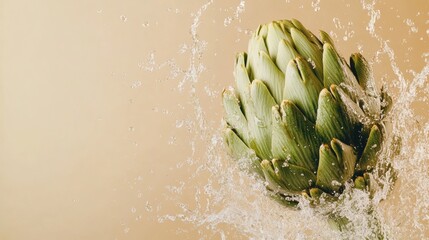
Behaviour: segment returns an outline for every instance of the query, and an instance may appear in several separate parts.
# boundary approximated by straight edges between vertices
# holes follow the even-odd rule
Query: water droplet
[[[262,120],[255,116],[255,119],[254,117],[257,126],[261,128],[266,128],[266,125]]]
[[[406,25],[410,27],[410,32],[416,33],[418,32],[418,28],[416,27],[414,22],[410,19],[407,19],[403,21],[407,24]]]
[[[176,128],[180,128],[183,127],[184,123],[184,121],[182,120],[176,120],[176,126],[175,124]]]
[[[148,21],[144,21],[146,22],[142,23],[142,27],[146,27],[145,28],[150,26],[149,22]]]
[[[122,16],[121,14],[120,19],[122,22],[126,22],[127,21],[127,17],[123,15]]]
[[[142,86],[142,82],[139,80],[137,80],[133,82],[131,86],[131,88],[135,89],[133,88],[140,88],[138,87]]]
[[[228,17],[224,19],[224,26],[227,26],[231,24],[232,20],[232,18],[230,17]]]
[[[170,7],[168,8],[167,9],[168,12],[172,12],[176,14],[180,13],[180,10],[176,8],[174,9]]]
[[[146,202],[145,207],[146,211],[151,212],[152,212],[153,208],[151,204],[147,201]]]
[[[320,0],[316,0],[311,2],[311,5],[316,13],[318,11],[320,10]]]
[[[335,28],[340,29],[344,28],[343,27],[339,19],[340,18],[335,17],[334,19],[333,17],[333,23],[334,21]]]
[[[310,58],[308,58],[307,61],[308,62],[311,64],[313,70],[314,69],[316,68],[316,64],[314,60]]]
[[[171,136],[169,139],[168,144],[171,145],[175,144],[176,140],[176,137],[175,136]]]
[[[339,182],[335,180],[334,179],[331,183],[332,186],[340,186],[343,185]]]

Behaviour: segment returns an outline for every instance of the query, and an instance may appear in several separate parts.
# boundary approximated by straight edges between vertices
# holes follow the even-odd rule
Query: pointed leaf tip
[[[323,45],[324,43],[328,43],[333,46],[334,46],[334,43],[332,39],[329,34],[324,31],[320,30],[320,33],[322,40]]]
[[[370,132],[366,145],[364,149],[361,157],[357,165],[357,169],[359,170],[366,171],[375,168],[377,161],[378,154],[381,148],[382,140],[382,134],[378,126],[377,125],[373,125]]]
[[[279,42],[286,39],[290,39],[290,37],[288,37],[288,34],[284,32],[280,25],[276,22],[273,22],[268,24],[268,31],[266,39],[266,44],[269,51],[269,54],[272,59],[276,59],[276,58],[278,54],[278,50]]]
[[[310,68],[309,63],[301,57],[298,57],[294,60],[289,62],[286,72],[286,77],[284,94],[284,98],[288,100],[293,101],[296,105],[304,114],[310,121],[314,123],[316,119],[317,108],[318,102],[318,95],[323,87],[320,81],[314,74]]]
[[[317,172],[317,186],[326,191],[333,193],[337,193],[346,181],[350,180],[354,173],[354,168],[356,161],[356,155],[352,147],[334,138],[330,143],[330,145],[326,144],[321,145],[320,149],[320,153],[319,166]]]
[[[231,128],[228,127],[224,130],[223,134],[224,140],[228,148],[230,156],[231,154],[235,159],[248,158],[254,160],[258,159],[255,154],[254,151],[249,148],[242,140]]]
[[[318,101],[318,105],[316,121],[315,127],[318,134],[323,138],[324,142],[328,142],[334,138],[338,138],[342,141],[350,143],[350,133],[352,129],[349,121],[348,120],[347,115],[343,110],[341,106],[339,101],[335,98],[333,94],[325,88],[320,93]],[[336,85],[332,85],[331,88]]]
[[[360,176],[356,178],[354,182],[355,188],[363,190],[365,190],[366,186],[364,177]]]
[[[342,168],[342,178],[345,182],[349,180],[354,174],[357,157],[355,150],[352,146],[346,144],[337,139],[334,138],[331,142],[331,146],[335,153],[337,157],[337,159],[341,159]]]
[[[278,51],[276,59],[276,64],[283,73],[286,73],[287,66],[289,62],[299,55],[298,54],[295,49],[291,46],[291,40],[289,35],[289,40],[281,40],[279,43],[278,47]]]
[[[249,131],[251,136],[251,140],[249,144],[256,152],[260,158],[264,158],[268,159],[272,157],[271,148],[272,116],[271,118],[272,113],[271,110],[272,106],[276,105],[275,101],[271,95],[265,84],[259,80],[254,80],[251,84],[250,94],[251,96],[251,103],[249,109],[251,113],[249,119]]]
[[[225,119],[230,126],[237,131],[239,136],[243,141],[248,142],[248,131],[247,120],[243,113],[241,108],[241,104],[235,93],[234,89],[225,89],[222,94],[223,99],[223,103],[226,114]]]
[[[328,87],[332,84],[340,85],[345,80],[345,76],[342,64],[340,58],[338,54],[332,45],[326,42],[323,46],[323,65],[324,87]]]
[[[362,88],[369,96],[373,97],[377,97],[378,95],[371,67],[367,60],[359,53],[355,53],[351,55],[350,60],[350,66],[351,70]]]
[[[276,65],[270,57],[266,52],[260,51],[257,56],[255,63],[256,67],[252,69],[253,75],[255,79],[258,79],[264,82],[277,103],[280,103],[283,99],[284,79],[285,77],[283,73]]]
[[[317,149],[320,144],[320,140],[316,134],[313,123],[309,121],[297,106],[292,101],[284,100],[281,105],[281,111],[284,123],[287,130],[288,143],[285,147],[290,154],[291,158],[290,163],[306,168],[314,172],[317,168]]]
[[[309,38],[302,32],[295,28],[291,28],[291,36],[293,40],[295,46],[298,53],[303,56],[306,60],[310,61],[314,67],[314,71],[316,76],[320,79],[323,79],[323,72],[322,53],[318,48],[318,47],[315,43],[311,42]]]
[[[288,146],[290,141],[288,135],[289,135],[287,131],[286,127],[282,119],[279,106],[277,105],[272,107],[272,116],[273,120],[272,133],[272,150],[273,158],[283,159],[287,159],[288,155],[290,155],[290,154],[287,149],[287,145]]]
[[[286,193],[286,191],[282,188],[281,183],[277,176],[273,165],[272,162],[271,162],[267,160],[263,160],[260,165],[261,165],[262,171],[265,177],[265,179],[267,183],[267,188],[277,193]]]

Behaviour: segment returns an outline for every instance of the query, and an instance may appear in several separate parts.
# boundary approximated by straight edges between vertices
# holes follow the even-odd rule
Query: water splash
[[[376,1],[362,1],[362,9],[368,12],[369,20],[366,30],[379,43],[378,56],[386,56],[395,78],[388,84],[391,91],[399,93],[394,95],[395,105],[389,116],[391,135],[387,138],[381,157],[390,161],[396,170],[398,179],[392,193],[388,193],[393,184],[386,178],[376,175],[377,180],[385,183],[371,200],[367,194],[347,188],[341,205],[327,205],[323,210],[333,210],[340,215],[351,219],[351,231],[340,232],[332,230],[328,227],[326,216],[304,202],[301,203],[302,211],[291,211],[271,200],[263,182],[256,176],[242,170],[246,167],[245,161],[234,162],[226,156],[221,136],[222,126],[209,125],[195,87],[205,69],[202,59],[208,43],[199,38],[198,31],[201,17],[214,1],[209,1],[194,14],[190,31],[192,42],[181,53],[190,52],[189,67],[181,71],[183,78],[176,87],[180,92],[188,89],[194,108],[194,120],[176,120],[176,128],[186,127],[195,134],[191,144],[192,153],[186,164],[179,164],[178,167],[187,167],[194,164],[199,165],[188,181],[194,181],[202,176],[207,177],[204,181],[200,181],[194,189],[194,203],[178,203],[179,213],[161,214],[158,218],[158,222],[173,221],[189,222],[198,227],[203,227],[225,238],[231,230],[243,238],[258,239],[358,239],[371,238],[370,223],[381,224],[387,235],[392,239],[404,237],[411,233],[421,239],[427,238],[426,232],[429,225],[429,195],[425,193],[429,187],[429,124],[412,106],[417,101],[422,101],[427,108],[428,102],[423,98],[429,91],[429,62],[425,62],[425,66],[419,71],[414,72],[413,77],[408,80],[398,65],[394,50],[389,41],[384,39],[378,34],[376,25],[381,18],[381,12],[376,7]],[[187,185],[187,181],[182,181],[176,186],[169,186],[168,191],[173,195],[182,193]],[[400,154],[396,155],[390,147],[398,142],[397,135],[401,140]],[[205,151],[204,159],[193,159],[196,151]],[[353,25],[349,25],[342,40],[347,41]],[[344,29],[343,25],[337,20],[333,21],[339,29]],[[414,22],[405,20],[413,33]],[[366,214],[373,205],[374,216]],[[146,203],[146,209],[154,210],[151,204]],[[226,25],[231,24],[232,18]]]
[[[224,25],[225,27],[229,26],[232,22],[234,20],[240,20],[239,17],[242,12],[244,12],[245,8],[245,1],[243,0],[241,0],[238,6],[237,6],[233,16],[232,18],[231,16],[224,19]]]

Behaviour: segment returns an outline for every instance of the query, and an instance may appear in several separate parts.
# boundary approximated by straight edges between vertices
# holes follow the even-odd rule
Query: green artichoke
[[[349,65],[340,55],[335,48],[332,40],[326,32],[321,31],[320,39],[307,29],[298,21],[294,19],[275,21],[258,27],[249,41],[248,53],[239,53],[236,58],[234,73],[236,85],[236,89],[230,88],[223,91],[223,103],[226,113],[226,128],[224,132],[225,141],[231,154],[236,158],[252,162],[250,166],[264,177],[268,188],[285,203],[295,205],[304,197],[314,203],[322,195],[335,199],[341,194],[347,181],[356,188],[371,191],[373,179],[372,174],[379,161],[379,153],[382,146],[385,132],[384,119],[391,106],[391,99],[384,89],[377,90],[370,66],[360,53],[351,54]]]

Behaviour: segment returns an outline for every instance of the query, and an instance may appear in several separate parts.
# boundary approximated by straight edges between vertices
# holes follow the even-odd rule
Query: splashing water
[[[311,208],[308,203],[302,202],[300,212],[285,208],[269,198],[264,183],[255,176],[244,171],[246,159],[235,162],[226,156],[221,135],[222,127],[219,123],[211,124],[201,103],[196,86],[202,74],[206,69],[202,60],[208,44],[198,36],[198,29],[202,16],[216,1],[210,0],[194,14],[190,31],[192,43],[186,45],[184,52],[190,52],[188,69],[178,69],[174,62],[169,61],[168,65],[184,75],[177,85],[179,92],[188,89],[194,109],[194,121],[176,120],[176,127],[186,126],[194,135],[191,145],[191,155],[184,164],[177,164],[178,167],[198,166],[195,172],[189,179],[179,182],[177,187],[168,187],[169,194],[175,195],[186,189],[188,182],[193,182],[194,202],[188,203],[178,202],[179,213],[159,214],[158,221],[182,221],[192,223],[196,228],[203,227],[225,239],[231,231],[243,238],[260,239],[358,239],[371,238],[371,229],[377,224],[382,225],[386,235],[392,239],[404,237],[412,233],[416,239],[428,239],[429,213],[429,196],[426,192],[429,187],[429,121],[414,108],[417,101],[425,107],[429,107],[425,96],[429,93],[429,68],[428,53],[422,53],[426,63],[421,70],[404,70],[399,67],[399,60],[395,56],[395,52],[389,40],[385,40],[377,33],[377,24],[381,17],[381,11],[376,8],[376,1],[361,1],[361,7],[370,17],[366,30],[379,44],[376,58],[386,57],[395,78],[386,83],[394,94],[394,105],[389,117],[391,134],[387,136],[386,143],[383,147],[381,158],[391,162],[397,175],[397,180],[394,185],[382,176],[376,176],[378,180],[385,183],[383,188],[378,190],[371,200],[368,195],[347,186],[343,198],[343,203],[339,205],[328,205],[321,209]],[[348,231],[339,232],[329,228],[326,217],[319,213],[331,209],[340,215],[350,219],[352,228]],[[245,14],[245,1],[240,1],[232,17],[225,18],[224,24],[227,28],[234,20],[240,20],[240,14]],[[353,37],[353,24],[348,23],[342,40],[346,41]],[[153,55],[150,55],[149,63],[141,66],[147,70],[157,70]],[[409,33],[418,33],[417,28],[412,20],[407,18],[404,22],[410,29]],[[400,153],[396,155],[391,147],[396,144],[398,135],[401,141]],[[345,31],[338,17],[333,19],[337,29]],[[320,1],[312,1],[311,6],[316,11],[320,11]],[[198,151],[204,151],[204,159],[194,159]],[[145,208],[153,211],[153,206],[147,202]],[[371,216],[366,213],[370,210],[375,213]],[[411,77],[406,77],[406,73],[411,73]],[[206,93],[210,92],[206,86]],[[205,238],[201,232],[201,239]],[[171,201],[176,201],[173,196]]]

